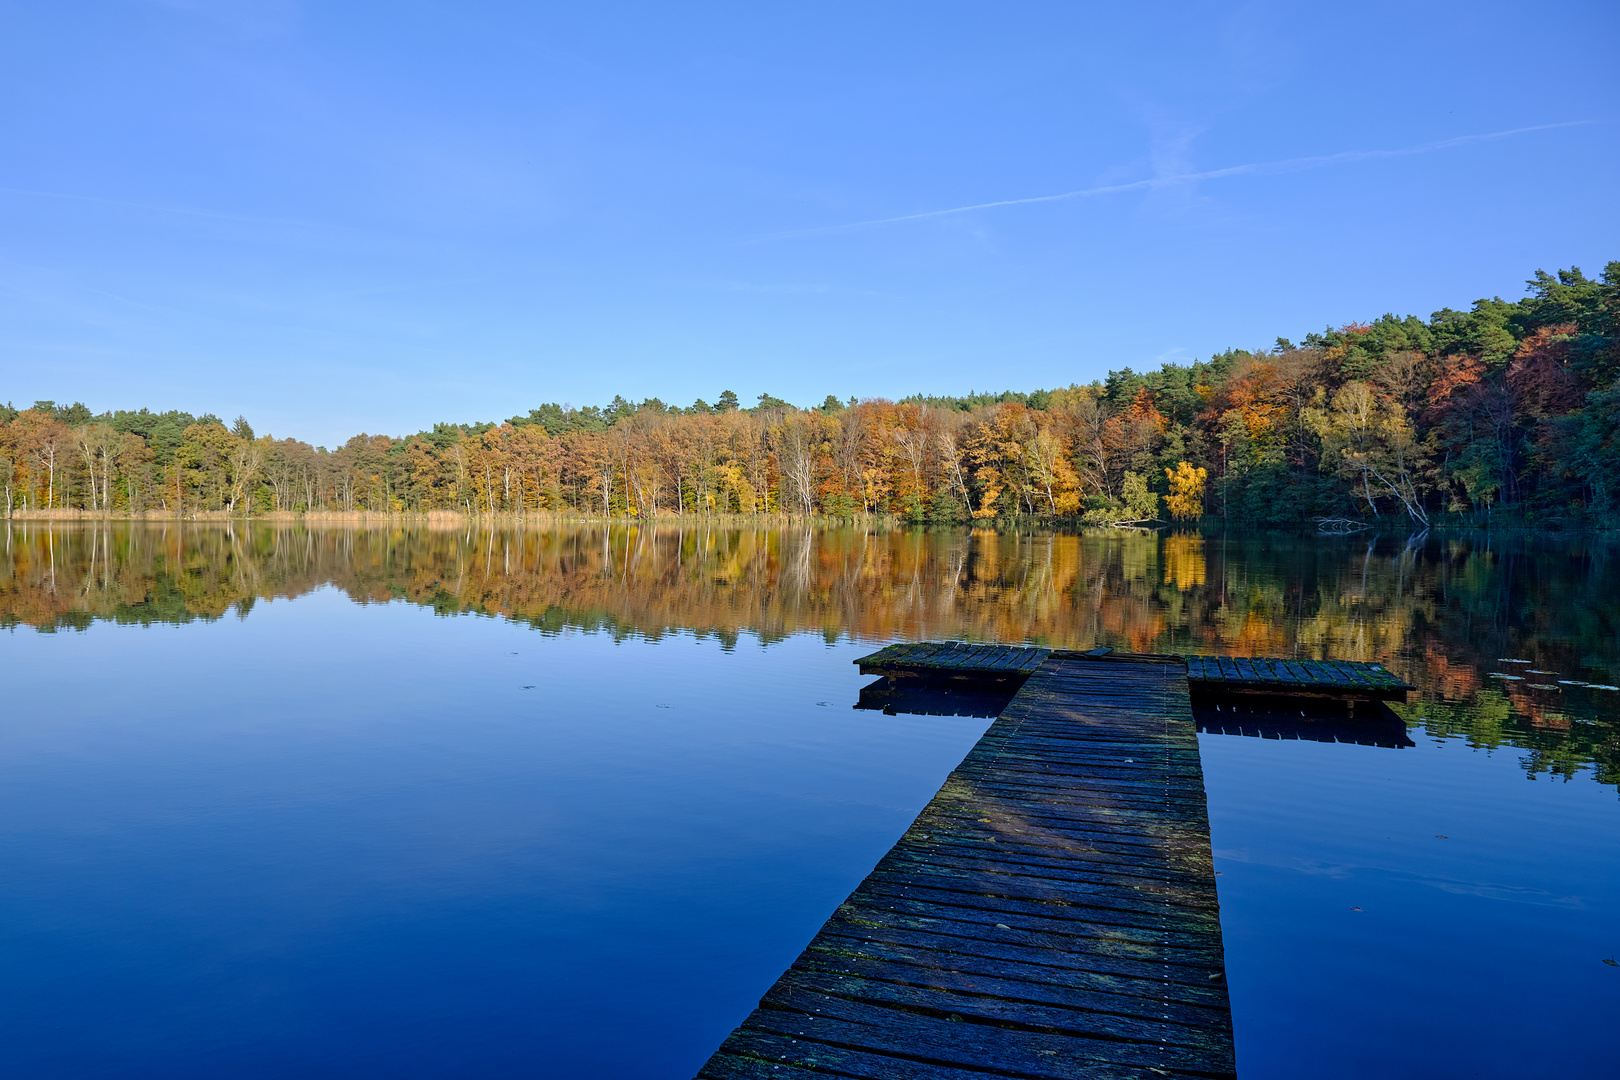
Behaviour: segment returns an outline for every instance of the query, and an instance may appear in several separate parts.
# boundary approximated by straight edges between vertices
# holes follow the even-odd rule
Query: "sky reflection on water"
[[[1368,648],[1422,684],[1405,750],[1202,734],[1242,1075],[1320,1075],[1603,1076],[1616,1057],[1620,945],[1620,801],[1613,786],[1614,713],[1596,690],[1544,699],[1488,685],[1486,654],[1611,673],[1609,569],[1591,550],[1241,547],[1135,538],[741,534],[638,538],[632,530],[514,535],[104,530],[13,531],[1,597],[14,630],[0,647],[7,706],[0,731],[0,1027],[7,1076],[689,1076],[910,821],[988,721],[857,712],[854,657],[893,637],[1008,635],[1206,651]]]

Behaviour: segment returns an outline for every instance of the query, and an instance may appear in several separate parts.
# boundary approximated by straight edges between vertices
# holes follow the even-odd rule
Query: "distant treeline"
[[[500,423],[442,424],[406,437],[358,434],[336,450],[256,434],[247,420],[143,410],[94,414],[82,404],[0,408],[0,466],[7,512],[67,508],[107,512],[430,511],[640,517],[718,513],[848,516],[883,513],[918,522],[1026,516],[1099,522],[1213,515],[1232,523],[1289,524],[1325,517],[1430,521],[1504,512],[1524,521],[1620,524],[1620,272],[1619,260],[1594,281],[1575,269],[1534,275],[1522,300],[1480,299],[1467,312],[1445,308],[1427,319],[1387,315],[1253,351],[1239,349],[1142,374],[1125,367],[1096,383],[1033,392],[839,401],[801,409],[765,393],[748,409],[729,391],[683,408],[616,397],[607,407],[544,405]]]

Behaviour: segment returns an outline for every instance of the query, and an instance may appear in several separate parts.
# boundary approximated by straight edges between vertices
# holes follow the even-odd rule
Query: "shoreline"
[[[1207,517],[1195,522],[1166,522],[1156,527],[1144,525],[1116,526],[1099,525],[1072,518],[1006,518],[959,521],[912,522],[891,514],[859,514],[851,516],[764,514],[694,514],[660,513],[649,516],[591,516],[549,511],[474,513],[458,510],[404,511],[270,511],[248,515],[218,510],[197,511],[179,515],[166,511],[125,512],[59,508],[48,510],[16,510],[6,517],[6,523],[88,523],[256,525],[260,524],[324,526],[463,528],[475,523],[512,528],[552,528],[568,525],[698,525],[770,528],[805,527],[873,527],[902,530],[965,529],[990,532],[1044,530],[1131,533],[1166,531],[1217,534],[1235,531],[1315,535],[1327,540],[1366,537],[1414,537],[1428,532],[1447,533],[1511,532],[1553,536],[1606,536],[1620,531],[1588,523],[1545,525],[1519,521],[1495,522],[1442,521],[1425,526],[1392,527],[1382,522],[1344,533],[1316,531],[1307,523],[1259,527]]]

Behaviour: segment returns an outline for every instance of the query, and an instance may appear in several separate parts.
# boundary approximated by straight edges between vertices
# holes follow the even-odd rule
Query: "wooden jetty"
[[[1380,664],[1329,660],[1295,660],[1195,655],[1177,657],[1186,664],[1186,675],[1194,692],[1258,693],[1401,701],[1413,687]],[[949,642],[895,644],[857,661],[863,674],[881,675],[892,679],[917,678],[962,680],[980,682],[1028,678],[1048,657],[1106,655],[1112,650],[1071,653],[1039,648]]]
[[[1024,680],[1011,701],[906,832],[698,1074],[708,1080],[826,1075],[873,1080],[967,1080],[986,1077],[1065,1078],[1234,1077],[1236,1070],[1207,813],[1184,659],[1021,650],[1015,657],[960,646],[939,659],[957,662],[957,672]]]

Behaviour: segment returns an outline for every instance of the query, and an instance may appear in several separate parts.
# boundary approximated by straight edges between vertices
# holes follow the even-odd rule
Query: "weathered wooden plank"
[[[739,1032],[729,1039],[721,1055],[717,1055],[699,1076],[713,1080],[754,1080],[817,1076],[833,1076],[867,1080],[981,1080],[987,1074],[896,1056],[879,1056],[824,1043],[756,1032]],[[1193,1074],[1171,1069],[1095,1065],[1085,1074],[1098,1080],[1162,1080],[1166,1077],[1193,1080]]]
[[[1369,665],[1369,675],[1381,686],[1390,687],[1398,685],[1405,686],[1406,684],[1391,672],[1379,665]]]
[[[996,677],[1001,667],[1005,664],[1010,653],[1015,651],[1011,647],[1003,645],[988,645],[979,649],[971,659],[970,667],[983,673],[988,677]]]
[[[943,866],[950,859],[1002,864],[1005,873],[1051,879],[1055,881],[1071,880],[1081,885],[1089,880],[1088,874],[1096,878],[1136,879],[1144,882],[1163,885],[1168,891],[1196,887],[1200,878],[1212,873],[1210,865],[1197,852],[1184,852],[1157,862],[1148,862],[1137,856],[1123,856],[1109,852],[1052,847],[1036,848],[1008,843],[986,841],[977,845],[969,843],[931,843],[919,851],[918,858],[938,859]],[[1080,862],[1086,868],[1070,871],[1072,877],[1064,876],[1065,864]],[[1179,902],[1194,903],[1200,895],[1195,892]]]
[[[1035,761],[1020,759],[1007,761],[994,771],[996,776],[1039,778],[1054,780],[1066,778],[1073,781],[1094,779],[1100,783],[1111,782],[1120,785],[1121,793],[1128,793],[1133,785],[1142,790],[1151,790],[1156,787],[1162,787],[1161,771],[1139,770],[1132,765],[1123,764],[1114,768],[1098,768],[1093,771],[1065,767],[1061,763],[1046,767]],[[970,780],[989,771],[984,769],[964,770],[963,777]]]
[[[1029,874],[975,875],[969,869],[908,867],[892,864],[879,867],[851,896],[882,907],[894,898],[925,902],[949,909],[948,916],[970,921],[978,918],[957,908],[1025,917],[1018,922],[1027,929],[1038,924],[1030,920],[1051,920],[1057,923],[1100,921],[1113,925],[1167,928],[1201,934],[1218,925],[1217,908],[1177,903],[1185,894],[1173,889],[1131,885],[1082,881]]]
[[[1009,654],[1004,666],[1008,672],[1022,672],[1032,670],[1030,666],[1032,662],[1044,658],[1044,654],[1048,650],[1041,650],[1030,647],[1022,647]]]
[[[1096,951],[1074,950],[1067,941],[1057,945],[1019,940],[994,940],[943,933],[932,930],[887,926],[857,927],[846,923],[826,926],[809,946],[861,955],[875,948],[907,948],[940,955],[977,957],[994,964],[1016,963],[1049,967],[1069,972],[1086,972],[1130,981],[1141,987],[1143,993],[1156,992],[1170,994],[1172,985],[1191,992],[1219,987],[1213,980],[1221,968],[1171,964]]]
[[[1180,928],[1190,935],[1187,941],[1199,941],[1212,924],[1218,927],[1218,912],[1207,908],[1202,910],[1168,904],[1169,897],[1149,890],[1087,890],[1082,901],[1073,895],[1073,884],[1049,879],[1046,888],[1029,888],[1027,879],[969,885],[960,878],[937,878],[931,882],[926,875],[873,874],[854,896],[880,906],[896,899],[912,906],[891,909],[925,914],[934,909],[964,921],[977,922],[981,913],[999,919],[1012,916],[1023,930],[1065,930],[1067,924],[1079,923],[1161,930],[1168,926]],[[1060,902],[1053,893],[1065,893]]]
[[[1214,909],[1214,902],[1196,890],[1185,893],[1179,890],[1196,885],[1209,871],[1198,863],[1145,865],[1139,860],[1113,860],[1092,852],[1061,850],[1056,853],[1035,853],[1006,844],[972,846],[964,844],[930,843],[914,854],[896,855],[896,866],[915,864],[944,870],[957,869],[982,875],[986,889],[995,889],[1001,881],[1014,876],[1032,882],[1072,883],[1081,886],[1094,883],[1160,889],[1178,904],[1196,904]]]
[[[1052,650],[1044,648],[1032,648],[1029,653],[1019,664],[1019,669],[1027,673],[1032,673],[1040,667],[1051,654]]]
[[[1086,863],[1107,861],[1124,865],[1143,858],[1156,865],[1155,853],[1180,852],[1185,845],[1176,843],[1188,834],[1178,829],[1175,819],[1141,814],[1106,815],[1094,813],[1094,807],[1079,807],[1074,822],[1060,833],[1044,831],[1041,820],[1032,819],[1017,826],[998,827],[994,821],[985,824],[980,811],[963,811],[961,816],[949,818],[934,816],[919,820],[915,837],[896,856],[915,849],[929,853],[940,848],[987,850],[983,845],[993,842],[1001,846],[995,857],[1004,859],[1016,856],[1046,857],[1080,865],[1072,867],[1079,873],[1093,869]],[[1203,851],[1194,838],[1188,851]]]
[[[1362,665],[1344,661],[1337,664],[1355,685],[1369,687],[1374,685],[1373,680],[1369,677],[1370,673]]]
[[[1102,845],[1073,842],[1063,845],[1022,844],[1012,841],[978,842],[957,836],[935,834],[912,849],[886,856],[878,866],[902,872],[919,872],[924,868],[950,874],[961,872],[1001,881],[1019,877],[1048,882],[1053,889],[1063,882],[1079,890],[1088,885],[1143,888],[1168,896],[1181,896],[1180,890],[1198,888],[1206,867],[1201,852],[1187,847],[1159,852],[1157,859],[1142,850],[1119,845],[1115,851],[1099,850]],[[1193,898],[1188,901],[1213,906],[1213,898]]]
[[[1350,661],[1336,661],[1336,665],[1352,687],[1358,687],[1371,685],[1367,679],[1366,674],[1361,665]]]
[[[1076,794],[1072,780],[1038,772],[1030,772],[1016,777],[1004,774],[987,774],[980,778],[981,790],[1031,798],[1047,798],[1057,805],[1073,805],[1086,808],[1118,808],[1124,810],[1143,810],[1162,809],[1167,813],[1184,810],[1190,813],[1203,806],[1191,796],[1174,788],[1165,791],[1134,782],[1094,780],[1089,791]],[[919,818],[919,824],[928,825],[933,819]]]
[[[1089,769],[1080,764],[1071,765],[1061,761],[1048,764],[1022,756],[1002,763],[976,762],[962,769],[961,778],[965,782],[1020,783],[1050,786],[1065,785],[1073,794],[1084,794],[1076,789],[1076,780],[1083,779],[1098,786],[1093,789],[1100,798],[1110,794],[1128,798],[1134,794],[1159,795],[1158,788],[1163,786],[1163,774],[1169,766],[1154,767],[1149,761],[1137,761],[1134,754],[1132,762],[1120,761],[1117,766]],[[1171,791],[1168,796],[1194,799],[1203,794]],[[1185,770],[1180,768],[1178,775],[1185,780],[1189,778]]]
[[[1116,924],[1160,928],[1171,926],[1199,936],[1218,924],[1218,909],[1178,902],[1179,894],[1145,887],[1068,881],[1060,878],[1012,877],[1002,875],[991,880],[968,878],[972,871],[956,868],[955,875],[932,873],[902,874],[892,870],[875,874],[863,884],[862,897],[880,904],[877,898],[897,896],[911,901],[988,912],[995,915],[1066,922],[1100,920]],[[1077,887],[1086,890],[1077,895]]]
[[[1149,782],[1156,782],[1167,772],[1189,777],[1201,775],[1195,752],[1180,748],[1141,746],[1133,748],[1088,745],[1074,741],[1039,741],[1032,739],[1031,744],[1019,743],[1016,749],[1003,743],[997,766],[1030,767],[1047,772],[1078,776],[1140,777]]]
[[[1017,753],[1004,749],[996,765],[1010,769],[1027,768],[1053,775],[1125,779],[1134,779],[1146,784],[1162,784],[1167,774],[1186,779],[1199,775],[1198,760],[1172,751],[1150,752],[1142,748],[1129,758],[1119,757],[1120,751],[1106,748],[1089,754],[1077,749],[1066,749],[1062,756],[1046,762],[1039,753]]]
[[[1208,941],[1208,933],[1191,935],[1171,930],[1129,925],[1116,921],[1078,921],[1057,925],[1052,922],[1008,915],[1014,922],[997,923],[983,913],[937,907],[925,912],[896,898],[878,902],[858,895],[832,917],[851,926],[917,930],[976,939],[992,938],[1017,943],[1055,945],[1071,950],[1208,969],[1221,967],[1220,951],[1199,943]]]
[[[1071,842],[1092,846],[1098,843],[1157,849],[1158,838],[1173,839],[1183,835],[1198,839],[1183,826],[1185,819],[1149,814],[1126,815],[1099,813],[1096,804],[1053,802],[1043,809],[1029,808],[1016,813],[996,809],[994,805],[980,800],[976,805],[937,809],[918,819],[919,825],[961,840],[994,836],[1003,842],[1063,846]],[[1145,794],[1135,805],[1151,804],[1151,795]]]
[[[992,1024],[1013,1024],[1072,1034],[1207,1049],[1216,1037],[1208,1030],[1209,1017],[1198,1017],[1198,1024],[1168,1019],[1165,1013],[1151,1019],[1096,1008],[1095,1000],[1079,1007],[1066,1003],[1032,1000],[1022,995],[1010,998],[958,985],[943,985],[940,980],[930,980],[931,985],[919,986],[895,980],[823,972],[795,965],[778,986],[812,994],[888,1007],[961,1016],[962,1021]]]
[[[755,1080],[772,1077],[833,1076],[867,1080],[983,1080],[985,1072],[960,1069],[901,1055],[879,1055],[819,1041],[739,1029],[699,1076],[701,1080]],[[1138,1068],[1095,1064],[1085,1075],[1101,1080],[1161,1080],[1165,1077],[1192,1079],[1193,1074],[1161,1068]],[[927,1047],[918,1047],[917,1054],[927,1054]]]
[[[876,1080],[982,1080],[984,1074],[897,1056],[873,1054],[815,1041],[739,1027],[698,1075],[698,1080],[758,1080],[762,1078],[825,1077],[829,1075]]]
[[[1097,779],[1089,783],[1086,791],[1076,791],[1074,779],[1034,770],[1015,774],[985,772],[976,778],[982,793],[998,797],[1044,799],[1057,806],[1071,807],[1077,817],[1088,816],[1090,810],[1152,811],[1161,809],[1169,815],[1184,810],[1189,812],[1202,805],[1192,793],[1129,781]],[[962,780],[974,780],[972,775],[963,775]]]
[[[1073,793],[1059,788],[1054,792],[1050,789],[1021,787],[1007,790],[1007,794],[1025,798],[1044,797],[1052,807],[1068,815],[1074,829],[1081,831],[1105,831],[1112,835],[1124,835],[1140,828],[1151,830],[1159,826],[1173,827],[1188,820],[1183,807],[1163,805],[1162,800],[1100,801],[1096,792]],[[935,834],[948,835],[952,832],[942,821],[935,827],[937,818],[915,824],[909,838],[914,841],[927,840],[931,828]],[[1003,793],[997,793],[996,797],[1005,797]]]
[[[1050,843],[1052,838],[1084,838],[1094,835],[1102,841],[1152,847],[1157,836],[1171,837],[1193,834],[1185,827],[1185,819],[1170,816],[1138,814],[1127,817],[1094,812],[1099,809],[1096,803],[1053,801],[1042,807],[1020,807],[980,797],[970,804],[935,809],[918,821],[941,829],[952,828],[960,835],[996,835],[1009,840],[1021,840],[1014,830],[1037,831],[1040,838],[1034,842]],[[1143,794],[1143,800],[1151,799],[1151,794]]]
[[[950,831],[957,839],[994,838],[999,843],[1022,843],[1026,845],[1051,846],[1054,840],[1083,846],[1096,851],[1112,851],[1124,856],[1157,861],[1154,856],[1188,846],[1195,850],[1203,850],[1198,837],[1178,828],[1164,828],[1151,832],[1144,829],[1108,830],[1091,823],[1082,826],[1033,810],[1020,820],[1005,819],[998,821],[982,817],[983,810],[958,810],[948,812],[942,811],[930,816],[929,823]]]
[[[990,676],[998,676],[1006,672],[1008,664],[1018,655],[1020,650],[1016,647],[1004,645],[987,646],[986,654],[978,659],[976,665],[979,670]]]
[[[955,657],[958,668],[963,670],[982,667],[984,662],[995,652],[998,647],[979,644],[961,643],[957,648]]]
[[[939,974],[1021,981],[1054,993],[1073,991],[1108,994],[1110,1001],[1127,1003],[1112,1007],[1112,1011],[1139,1007],[1128,1003],[1141,1001],[1190,1006],[1206,1016],[1216,1013],[1212,1022],[1219,1023],[1219,1011],[1225,1008],[1225,993],[1206,978],[1172,982],[1098,969],[1110,966],[1111,962],[1091,966],[1067,962],[1057,965],[1014,954],[997,945],[982,946],[974,941],[961,948],[935,948],[925,945],[892,943],[869,938],[855,941],[825,931],[815,939],[800,960],[831,970],[861,970],[871,974],[886,970],[897,979],[912,970],[925,970]]]
[[[929,1015],[911,1010],[881,1008],[832,996],[778,986],[766,995],[770,1004],[750,1016],[751,1025],[784,1034],[915,1056],[923,1046],[937,1063],[982,1070],[993,1075],[1024,1075],[1058,1080],[1093,1075],[1087,1067],[1093,1064],[1131,1065],[1146,1068],[1170,1066],[1230,1073],[1232,1064],[1230,1052],[1090,1036],[1062,1031],[1033,1030],[971,1022],[962,1014]]]
[[[1316,666],[1322,674],[1321,676],[1324,682],[1336,689],[1348,689],[1354,684],[1343,668],[1336,661],[1326,659],[1315,662]]]
[[[1049,654],[1050,650],[1035,648],[1021,648],[1009,656],[1004,666],[1009,673],[1032,673]]]
[[[902,647],[885,660],[890,665],[905,664],[915,664],[920,665],[927,664],[933,656],[943,651],[940,645],[932,643],[922,643]]]
[[[1271,658],[1250,658],[1252,668],[1256,671],[1260,683],[1279,683],[1285,681],[1285,674],[1278,669],[1276,661]]]
[[[809,950],[793,965],[797,970],[919,987],[935,987],[950,992],[974,994],[1074,1009],[1087,1009],[1116,1016],[1171,1021],[1178,1024],[1201,1027],[1219,1026],[1221,1020],[1218,1007],[1193,1001],[1168,1000],[1160,993],[1147,998],[1128,992],[1140,988],[1140,981],[1081,973],[1070,979],[1060,979],[1055,969],[1017,969],[1012,975],[1001,965],[993,972],[917,963],[913,956],[854,957]],[[961,957],[924,954],[924,960],[945,960],[954,965],[963,964]]]
[[[942,809],[917,818],[915,839],[962,842],[998,835],[1003,842],[1063,848],[1093,847],[1092,840],[1127,845],[1140,830],[1151,831],[1159,827],[1175,829],[1191,819],[1197,807],[1190,799],[1172,800],[1153,797],[1161,793],[1136,784],[1134,793],[1102,801],[1100,792],[1075,793],[1063,787],[1034,783],[1006,787],[1000,796],[1048,799],[1047,815],[1064,813],[1067,836],[1052,834],[1028,837],[996,830],[994,812],[988,810],[989,802],[963,803],[956,810],[967,818],[942,816]],[[991,817],[988,828],[982,828],[987,812]]]
[[[1318,678],[1325,684],[1335,689],[1348,689],[1350,684],[1344,673],[1337,664],[1329,660],[1317,660],[1312,662],[1315,670],[1319,673]]]

